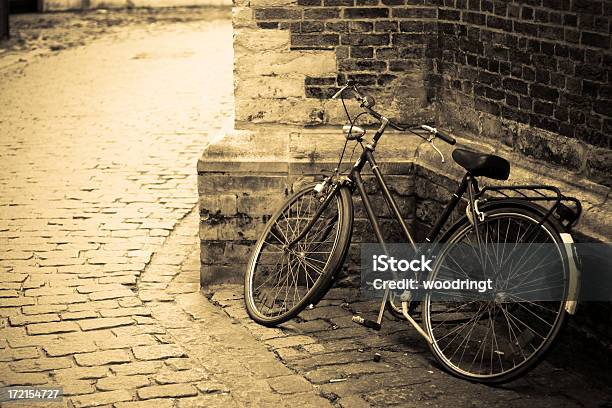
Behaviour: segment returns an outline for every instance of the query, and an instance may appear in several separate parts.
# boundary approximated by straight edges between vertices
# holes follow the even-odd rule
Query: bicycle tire
[[[432,341],[428,346],[436,359],[444,368],[448,372],[458,377],[466,380],[494,385],[505,383],[513,380],[525,374],[537,366],[545,357],[563,328],[567,320],[567,313],[564,308],[564,300],[559,301],[556,307],[557,314],[548,331],[545,338],[539,345],[534,352],[530,353],[524,360],[507,370],[503,370],[502,355],[504,360],[507,358],[502,351],[495,351],[503,371],[496,373],[473,373],[464,367],[460,367],[461,362],[451,361],[454,356],[448,356],[452,350],[445,352],[454,339],[444,341],[444,334],[434,333],[432,318],[434,306],[431,299],[431,294],[427,293],[422,303],[425,328]],[[549,240],[558,247],[558,254],[563,266],[562,274],[565,278],[563,291],[567,294],[569,278],[569,271],[567,259],[562,240],[559,234],[559,228],[553,220],[548,220],[539,227]],[[486,220],[498,220],[498,224],[503,217],[515,217],[533,225],[541,219],[541,215],[534,211],[524,208],[510,207],[508,208],[497,208],[486,212]],[[488,314],[491,328],[495,325],[494,321],[498,316],[503,316],[507,322],[509,337],[514,346],[520,345],[519,337],[524,333],[517,335],[514,331],[519,325],[507,308],[503,312],[503,306],[499,306],[502,310],[501,315],[497,312],[491,320],[491,310]],[[456,243],[472,226],[466,218],[462,218],[451,230],[450,236],[445,240],[449,243]],[[459,345],[465,344],[466,349],[475,326],[481,321],[479,316],[474,321],[465,323],[473,325]],[[434,280],[444,259],[440,257],[428,279]],[[491,365],[493,365],[493,348],[505,349],[498,345],[498,341],[495,337],[495,348],[491,342]],[[523,330],[529,334],[538,334],[528,324]],[[479,345],[478,351],[482,347],[483,358],[487,346]],[[516,307],[526,307],[518,305],[525,302],[515,302]],[[439,328],[444,322],[440,323],[436,322]],[[515,341],[511,339],[514,332]],[[495,328],[491,337],[495,336]],[[482,339],[480,344],[486,344]],[[526,355],[521,351],[522,357]],[[460,357],[463,357],[464,349]],[[443,348],[444,343],[448,344]]]
[[[273,298],[269,310],[266,304],[268,293],[264,294],[263,306],[258,301],[261,284],[256,285],[258,271],[265,278],[267,271],[260,261],[264,248],[270,245],[283,246],[292,239],[289,235],[297,236],[296,232],[309,221],[298,213],[305,204],[299,205],[300,199],[309,200],[308,209],[310,215],[314,215],[315,209],[311,207],[313,197],[318,197],[313,185],[308,185],[289,197],[270,219],[255,246],[246,271],[244,281],[244,294],[246,308],[250,317],[259,324],[272,327],[292,319],[311,304],[316,304],[330,288],[347,255],[352,233],[353,207],[350,190],[343,186],[331,193],[335,195],[308,234],[295,245],[303,250],[299,252],[283,249],[273,268],[280,267],[276,274],[273,279],[279,287],[284,275],[289,285],[289,274],[295,283],[294,302],[288,308],[287,303],[288,288],[279,312],[273,311],[278,299]],[[333,243],[320,273],[312,262],[323,262],[312,252],[307,252],[309,248],[320,249],[322,242],[327,241],[330,234],[328,224],[337,218]],[[296,300],[295,293],[299,293],[298,282],[301,278],[306,284],[306,292]],[[328,235],[314,247],[310,239],[320,239],[318,234],[309,237],[311,233]],[[297,216],[291,224],[291,211],[297,211]],[[322,228],[319,223],[325,216],[328,223]],[[314,281],[310,275],[313,269],[318,276]],[[280,274],[286,265],[286,275]],[[313,282],[312,286],[308,286],[308,280]],[[278,244],[270,243],[275,240],[280,242]],[[337,213],[330,216],[326,212]],[[283,227],[286,232],[282,233]]]

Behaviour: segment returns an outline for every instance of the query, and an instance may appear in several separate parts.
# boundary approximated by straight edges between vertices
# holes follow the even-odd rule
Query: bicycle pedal
[[[356,315],[352,316],[352,321],[365,327],[373,329],[379,331],[381,328],[381,324],[380,324],[375,321],[367,319],[364,319],[363,317]]]

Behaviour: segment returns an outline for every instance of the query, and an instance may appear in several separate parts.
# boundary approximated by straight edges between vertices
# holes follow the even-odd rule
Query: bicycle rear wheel
[[[539,225],[540,216],[528,210],[516,208],[503,208],[486,212],[486,220],[478,224],[480,239],[477,244],[475,228],[466,220],[450,237],[429,277],[429,281],[448,280],[458,277],[479,281],[486,277],[494,277],[494,289],[489,298],[464,291],[453,294],[451,301],[443,300],[432,290],[426,294],[423,304],[425,328],[432,340],[430,348],[435,357],[449,372],[464,379],[492,384],[504,383],[524,374],[538,364],[549,349],[565,323],[567,314],[564,308],[569,285],[569,269],[565,251],[557,228],[550,222]],[[480,255],[475,248],[486,248]],[[514,253],[517,247],[521,248],[521,255]],[[463,257],[461,247],[467,248]],[[541,297],[544,292],[551,295]]]
[[[328,192],[321,195],[314,190],[314,185],[310,185],[292,195],[270,219],[256,245],[245,275],[245,303],[249,316],[258,323],[268,326],[278,325],[294,317],[309,305],[318,302],[331,286],[334,277],[341,267],[347,254],[352,232],[353,208],[349,189],[345,187],[330,188]],[[326,206],[307,234],[290,249],[287,245],[294,240],[313,218],[322,204]],[[325,205],[327,194],[334,194]]]

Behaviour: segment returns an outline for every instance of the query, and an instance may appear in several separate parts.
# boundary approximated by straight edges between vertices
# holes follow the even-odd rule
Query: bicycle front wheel
[[[549,221],[539,224],[541,217],[534,212],[519,208],[502,208],[486,212],[486,219],[478,224],[478,231],[466,220],[448,239],[429,278],[430,282],[455,279],[480,280],[493,277],[493,291],[486,296],[475,292],[457,291],[445,300],[434,290],[427,292],[423,303],[425,328],[432,341],[430,348],[437,360],[452,374],[468,380],[492,384],[498,384],[513,380],[535,367],[549,349],[566,321],[567,314],[564,308],[569,286],[569,270],[565,250],[556,226]]]
[[[314,190],[314,185],[310,185],[292,195],[278,211],[270,219],[256,244],[245,275],[245,303],[249,316],[258,323],[268,326],[278,325],[294,317],[306,307],[319,301],[331,285],[334,277],[342,266],[349,247],[352,230],[353,210],[350,192],[347,187],[331,188],[327,194],[333,194],[330,200]],[[325,206],[306,235],[292,247],[288,245],[302,232],[316,215],[321,206]]]

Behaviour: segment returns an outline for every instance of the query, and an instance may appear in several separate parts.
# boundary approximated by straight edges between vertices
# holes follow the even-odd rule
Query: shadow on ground
[[[215,288],[211,300],[248,328],[254,336],[265,342],[287,366],[316,385],[324,396],[342,406],[384,406],[398,404],[404,406],[502,407],[571,407],[576,406],[605,407],[612,403],[608,369],[587,356],[586,350],[582,348],[566,349],[567,337],[560,338],[560,344],[543,363],[525,377],[500,387],[491,387],[459,380],[443,372],[429,351],[425,342],[408,324],[392,317],[386,321],[380,332],[375,332],[350,322],[354,312],[373,319],[378,306],[375,301],[360,299],[355,291],[333,288],[315,309],[303,311],[299,317],[276,328],[267,328],[257,325],[248,318],[243,306],[242,287],[236,286]],[[375,352],[382,355],[381,361],[377,362],[373,359]]]

